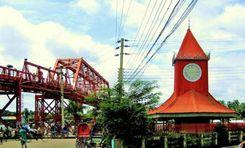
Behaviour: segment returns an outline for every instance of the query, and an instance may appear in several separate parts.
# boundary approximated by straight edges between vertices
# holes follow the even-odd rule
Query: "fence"
[[[156,132],[160,132],[164,131],[169,132],[188,133],[209,133],[214,132],[216,126],[220,124],[213,123],[207,124],[196,123],[192,124],[162,124],[157,123],[156,125],[155,123],[155,130]],[[225,123],[220,125],[224,125],[227,129],[228,131],[232,131],[245,130],[245,123]]]
[[[174,136],[170,134],[171,135],[157,136],[153,137],[146,140],[146,147],[162,147],[166,148],[171,147],[184,147],[182,148],[191,147],[218,147],[216,146],[220,143],[224,143],[224,141],[218,141],[218,133],[214,133],[198,134],[179,134],[178,136],[174,135]],[[229,131],[228,134],[228,136],[226,140],[228,142],[227,145],[234,144],[238,144],[243,141],[245,137],[243,136],[245,135],[243,131]]]

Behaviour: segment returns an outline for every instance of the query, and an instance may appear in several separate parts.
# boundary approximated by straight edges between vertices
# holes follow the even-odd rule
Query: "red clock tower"
[[[193,35],[190,29],[188,29],[181,46],[177,55],[173,61],[174,69],[174,91],[171,97],[161,105],[154,109],[149,111],[150,116],[157,119],[162,120],[170,120],[174,119],[175,123],[181,124],[184,123],[209,123],[211,119],[221,119],[233,117],[236,113],[234,111],[228,108],[217,101],[215,99],[209,92],[208,87],[208,66],[209,56],[204,53],[204,52]]]

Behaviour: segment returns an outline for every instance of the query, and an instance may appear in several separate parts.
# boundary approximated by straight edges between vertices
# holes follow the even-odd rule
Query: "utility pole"
[[[63,78],[63,74],[62,67],[63,69],[62,65],[60,68],[59,66],[58,72],[60,76],[60,82],[61,96],[61,125],[62,129],[63,129],[65,125],[63,124],[65,123],[64,120],[64,89]]]
[[[123,82],[124,84],[123,79],[123,62],[124,58],[123,60],[124,55],[129,55],[128,53],[124,53],[124,47],[130,47],[124,44],[126,43],[124,42],[129,41],[123,38],[120,38],[122,39],[116,42],[121,44],[120,45],[120,46],[115,49],[119,49],[120,47],[120,54],[116,54],[115,56],[120,56],[120,63],[118,75],[118,79],[119,91],[119,95],[122,96],[123,86]]]
[[[65,126],[65,125],[64,122],[65,124],[64,119],[65,121],[64,116],[64,86],[63,81],[63,77],[61,74],[61,124],[62,130]]]
[[[120,43],[121,43],[120,50],[120,64],[118,76],[119,86],[120,84],[120,88],[122,91],[123,85],[123,62],[124,48],[124,38],[121,38]]]

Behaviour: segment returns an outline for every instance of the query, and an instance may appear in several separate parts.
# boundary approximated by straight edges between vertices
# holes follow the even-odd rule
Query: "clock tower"
[[[177,96],[181,95],[187,92],[187,91],[194,90],[200,93],[207,95],[208,93],[208,61],[209,59],[200,46],[190,30],[191,29],[188,29],[184,39],[178,53],[173,62],[174,68],[174,90]]]
[[[174,120],[175,124],[180,125],[190,124],[210,124],[211,120],[218,119],[228,119],[235,116],[236,112],[228,108],[220,103],[209,93],[208,85],[208,66],[209,56],[204,53],[203,49],[202,49],[193,35],[190,29],[188,29],[183,41],[177,54],[173,59],[174,71],[174,91],[170,98],[166,100],[163,104],[156,108],[149,111],[148,113],[150,117],[158,120],[162,120],[167,122]],[[195,131],[203,131],[206,129],[197,126]],[[186,131],[191,130],[186,128],[183,126],[182,130]],[[193,127],[190,125],[186,126],[189,127]]]

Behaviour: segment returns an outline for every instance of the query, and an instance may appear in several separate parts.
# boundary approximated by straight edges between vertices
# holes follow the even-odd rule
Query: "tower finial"
[[[190,16],[188,19],[188,29],[190,29]]]

